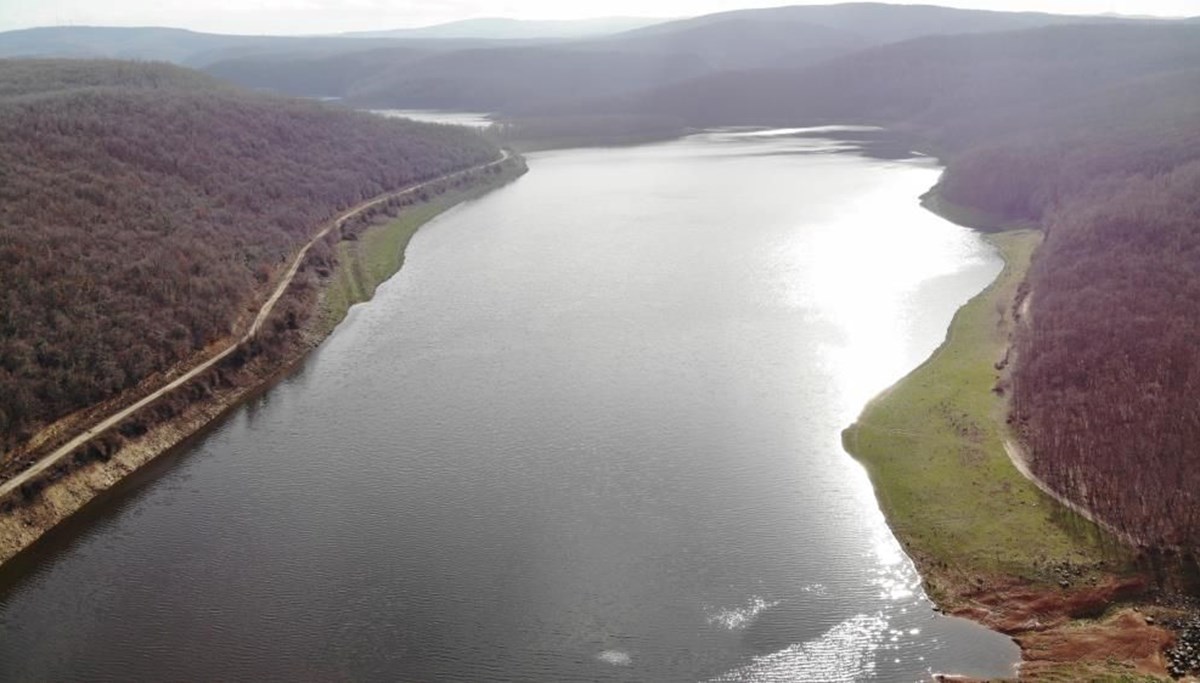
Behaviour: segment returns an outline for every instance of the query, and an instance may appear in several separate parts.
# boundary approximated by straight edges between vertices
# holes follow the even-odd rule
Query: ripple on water
[[[818,681],[829,683],[857,681],[871,677],[875,668],[875,656],[887,629],[887,622],[879,615],[857,615],[837,625],[817,639],[796,644],[779,651],[755,658],[750,664],[737,668],[711,680],[715,682],[741,682],[764,683],[779,681]]]
[[[729,630],[739,630],[744,629],[748,626],[764,611],[780,604],[779,600],[769,601],[759,596],[752,596],[744,606],[734,608],[711,611],[707,614],[707,623],[719,625]]]
[[[597,655],[596,658],[601,661],[616,666],[629,666],[632,661],[630,654],[617,650],[605,650]]]

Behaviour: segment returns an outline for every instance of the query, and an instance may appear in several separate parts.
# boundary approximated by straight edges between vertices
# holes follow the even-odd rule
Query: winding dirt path
[[[1029,455],[1020,443],[1010,436],[1004,436],[1003,446],[1010,460],[1019,473],[1045,494],[1072,511],[1118,538],[1131,547],[1138,547],[1139,543],[1131,534],[1120,531],[1100,518],[1088,508],[1071,500],[1054,489],[1032,471]],[[1032,292],[1022,300],[1018,313],[1020,325],[1029,325],[1031,311]],[[1010,345],[1009,352],[1014,352]]]
[[[439,182],[456,179],[469,173],[500,165],[511,157],[510,151],[502,150],[502,156],[497,160],[445,175],[396,191],[384,194],[355,206],[330,221],[298,251],[284,275],[260,309],[247,331],[218,353],[194,366],[175,379],[141,399],[88,428],[0,486],[0,500],[53,466],[80,446],[123,421],[168,393],[182,386],[211,368],[236,350],[242,343],[253,339],[265,323],[279,299],[291,284],[309,250],[320,240],[349,219],[368,209],[395,198],[414,193]]]
[[[1138,542],[1132,536],[1117,529],[1098,517],[1089,509],[1063,496],[1032,472],[1027,455],[1023,447],[1010,438],[1004,438],[1003,443],[1004,448],[1010,460],[1019,473],[1032,483],[1040,490],[1055,501],[1118,538],[1131,547],[1138,547]]]

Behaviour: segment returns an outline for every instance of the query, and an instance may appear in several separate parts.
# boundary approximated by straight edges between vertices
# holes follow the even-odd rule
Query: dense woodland
[[[1102,183],[1053,210],[1047,218],[1048,237],[1031,274],[1031,318],[1019,340],[1013,409],[1022,436],[1035,455],[1035,470],[1060,490],[1071,493],[1124,532],[1149,544],[1200,545],[1200,403],[1196,397],[1200,382],[1200,160],[1163,173],[1138,175],[1119,183]]]
[[[489,141],[463,129],[393,120],[233,89],[195,72],[165,65],[106,62],[0,61],[0,232],[0,444],[7,449],[44,423],[130,388],[151,373],[164,370],[231,331],[248,314],[288,256],[338,211],[381,193],[492,159],[499,153]]]
[[[557,107],[555,111],[624,112],[676,116],[695,126],[733,125],[873,124],[919,132],[938,144],[940,152],[1046,126],[1051,120],[1073,114],[1075,104],[1108,88],[1200,65],[1200,24],[1133,25],[1075,25],[973,35],[933,36],[866,49],[813,66],[798,68],[773,67],[719,73],[619,97],[591,98]],[[1089,123],[1111,125],[1113,120],[1099,111],[1087,116]]]
[[[432,53],[400,48],[295,60],[283,58],[252,56],[221,61],[206,68],[210,74],[239,84],[299,95],[340,97],[358,106],[387,108],[394,107],[494,111],[521,108],[529,103],[574,98],[578,93],[615,94],[697,76],[706,71],[694,56],[683,55],[652,59],[627,51],[543,46],[515,46]]]

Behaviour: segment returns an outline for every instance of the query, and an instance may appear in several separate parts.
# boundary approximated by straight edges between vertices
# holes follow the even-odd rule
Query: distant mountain
[[[737,76],[716,74],[767,68],[788,69],[804,67],[885,44],[928,35],[995,32],[1083,22],[1110,25],[1131,23],[1122,19],[964,10],[926,6],[859,3],[842,5],[800,6],[726,12],[690,19],[668,21],[607,36],[515,46],[494,42],[486,49],[444,50],[424,57],[398,52],[390,62],[383,53],[291,56],[253,54],[211,64],[209,72],[241,84],[293,94],[339,96],[359,105],[410,108],[465,108],[488,111],[532,111],[570,101],[622,95],[706,76],[737,80]],[[485,19],[483,25],[505,26],[512,23]],[[330,74],[344,74],[344,80],[326,77]],[[463,30],[451,24],[447,31]]]
[[[331,55],[317,55],[288,53],[247,56],[221,60],[204,68],[206,72],[218,78],[258,90],[272,90],[302,97],[345,97],[350,86],[366,74],[374,74],[402,67],[430,55],[428,51],[403,47],[388,47]]]
[[[556,38],[576,38],[605,35],[655,25],[669,20],[661,18],[631,17],[609,17],[580,20],[522,20],[503,18],[485,18],[471,19],[417,28],[351,32],[340,34],[349,37],[384,38],[480,38],[502,40]]]
[[[959,9],[933,6],[874,3],[848,3],[829,5],[807,5],[731,11],[667,22],[601,39],[597,43],[611,49],[696,54],[716,71],[751,68],[804,66],[866,48],[928,36],[1006,31],[1072,24],[1120,24],[1134,22],[1127,18],[1086,17],[1027,12],[1005,12]]]
[[[182,63],[195,53],[255,41],[253,37],[209,35],[180,29],[149,27],[126,28],[122,27],[46,27],[0,33],[0,56],[11,57],[45,56],[82,58],[103,57],[137,59],[151,59]]]
[[[504,19],[478,19],[432,27],[340,36],[295,37],[218,35],[163,28],[58,27],[0,33],[0,56],[110,57],[168,61],[204,68],[216,76],[246,86],[296,95],[342,97],[357,105],[408,108],[466,108],[489,111],[536,111],[566,102],[620,96],[672,86],[692,78],[740,79],[731,72],[802,68],[887,44],[930,35],[971,34],[1086,23],[1115,26],[1138,23],[1131,19],[980,11],[926,6],[855,3],[742,10],[673,21],[621,18],[569,22],[533,22]],[[634,24],[640,27],[606,35],[569,38],[561,36],[613,30]],[[724,101],[713,112],[738,104]],[[715,93],[725,88],[714,81]],[[759,73],[751,79],[771,79]]]
[[[668,22],[626,33],[621,38],[629,38],[672,33],[734,21],[781,26],[798,24],[804,27],[819,27],[872,44],[892,43],[929,35],[990,32],[1084,23],[1126,23],[1138,20],[1127,17],[1061,15],[1033,12],[1009,12],[959,9],[929,5],[901,5],[881,3],[845,3],[824,5],[803,5],[731,11]]]
[[[627,32],[581,44],[582,49],[614,51],[641,55],[649,62],[670,55],[687,56],[711,72],[780,64],[797,65],[810,64],[871,46],[875,43],[856,34],[839,28],[815,24],[794,16],[778,14],[768,10],[753,10],[691,20],[677,21],[645,29]]]
[[[570,47],[524,47],[520,48],[467,50],[428,56],[418,60],[394,63],[375,73],[360,74],[340,95],[355,105],[377,107],[460,109],[474,111],[495,111],[520,106],[527,103],[624,93],[691,78],[707,72],[707,66],[690,55],[665,55],[649,60],[641,55],[617,51],[582,50]],[[226,65],[215,65],[212,73]],[[320,64],[331,60],[316,60]]]
[[[414,49],[439,50],[462,49],[486,45],[488,41],[463,39],[421,40],[373,39],[340,37],[252,36],[209,34],[180,29],[153,27],[46,27],[5,32],[0,32],[0,57],[108,58],[165,61],[199,67],[221,60],[252,55],[326,56],[391,46],[404,45]]]
[[[1200,29],[1191,23],[1076,25],[974,35],[934,36],[872,48],[809,67],[789,69],[777,68],[717,73],[612,100],[592,100],[563,108],[570,111],[636,113],[679,117],[694,125],[864,123],[939,130],[945,141],[975,136],[980,130],[1008,130],[1022,126],[1027,113],[1043,117],[1044,110],[1068,104],[1099,89],[1141,77],[1200,66]]]

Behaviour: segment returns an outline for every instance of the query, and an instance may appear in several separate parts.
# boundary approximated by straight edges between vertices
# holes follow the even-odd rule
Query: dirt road
[[[1128,534],[1120,531],[1099,518],[1090,510],[1084,506],[1076,503],[1057,492],[1044,481],[1034,474],[1030,466],[1028,456],[1020,445],[1010,438],[1005,438],[1002,444],[1011,462],[1021,475],[1034,484],[1037,488],[1060,504],[1120,539],[1132,548],[1140,545],[1137,540]]]
[[[500,158],[491,162],[446,175],[397,191],[385,194],[351,208],[328,223],[298,251],[284,275],[260,309],[247,331],[215,355],[201,362],[170,382],[143,398],[88,428],[16,476],[0,485],[0,500],[53,466],[89,440],[115,426],[168,393],[182,386],[211,368],[236,350],[239,345],[252,339],[261,329],[277,302],[293,281],[304,259],[312,246],[345,221],[368,209],[392,199],[414,193],[436,183],[457,178],[472,172],[486,169],[504,163],[512,156],[506,149]]]

